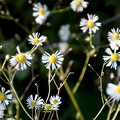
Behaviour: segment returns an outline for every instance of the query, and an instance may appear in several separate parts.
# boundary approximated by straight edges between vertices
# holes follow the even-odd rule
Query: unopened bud
[[[6,60],[8,61],[10,59],[10,55],[8,53],[5,57]]]
[[[114,73],[110,73],[110,77],[112,80],[115,76],[114,75]]]
[[[3,46],[1,44],[0,46],[0,50],[1,50]]]

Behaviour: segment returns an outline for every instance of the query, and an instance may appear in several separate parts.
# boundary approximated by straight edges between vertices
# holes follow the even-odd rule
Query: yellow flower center
[[[36,101],[32,101],[31,104],[34,108],[36,105]]]
[[[51,63],[55,63],[57,60],[56,56],[53,55],[49,57],[49,62]]]
[[[59,103],[58,102],[58,100],[56,99],[52,102],[55,104]]]
[[[111,57],[111,59],[113,62],[118,61],[119,56],[117,55],[119,54],[112,54]]]
[[[19,62],[24,62],[26,60],[26,56],[23,54],[21,53],[16,56],[16,60]]]
[[[39,12],[40,15],[44,15],[45,14],[45,10],[44,9],[40,9]]]
[[[120,93],[120,85],[116,86],[116,92],[119,93]]]
[[[39,39],[38,38],[34,38],[36,39],[33,39],[34,44],[35,44],[39,43]]]
[[[114,33],[113,35],[113,39],[116,40],[119,38],[119,34],[118,33]]]
[[[0,93],[0,101],[4,101],[6,98],[6,94],[2,93]]]
[[[88,21],[87,24],[88,28],[92,28],[94,26],[94,22],[90,21]]]
[[[51,106],[50,104],[46,104],[45,106],[46,110],[48,110],[52,107]]]
[[[75,2],[76,6],[81,6],[82,5],[82,1],[80,0],[76,0]]]

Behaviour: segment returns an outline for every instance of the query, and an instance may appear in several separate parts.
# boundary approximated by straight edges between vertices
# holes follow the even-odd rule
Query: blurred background
[[[65,8],[69,6],[72,0],[29,0],[0,0],[0,43],[3,47],[0,53],[1,65],[3,61],[6,54],[15,55],[16,53],[16,46],[19,45],[22,51],[26,51],[31,49],[32,45],[28,44],[28,40],[27,39],[29,35],[33,32],[38,32],[42,35],[46,35],[48,38],[49,45],[44,44],[43,47],[44,50],[49,51],[49,46],[56,50],[58,49],[58,45],[60,41],[58,34],[59,28],[60,30],[61,25],[68,24],[70,25],[71,37],[68,41],[69,47],[73,49],[67,54],[65,56],[63,64],[63,70],[65,71],[68,65],[69,61],[73,61],[70,71],[75,73],[70,75],[67,82],[71,89],[72,90],[78,79],[82,70],[86,57],[85,51],[83,49],[83,45],[86,49],[91,50],[88,43],[85,39],[88,34],[87,31],[84,35],[80,29],[79,25],[81,18],[87,18],[87,14],[95,14],[100,18],[97,20],[103,24],[93,37],[93,43],[95,47],[99,47],[94,56],[91,57],[89,63],[100,76],[102,67],[104,61],[103,61],[102,57],[105,53],[105,49],[108,42],[107,37],[107,33],[113,28],[120,28],[120,0],[87,0],[89,3],[87,8],[82,11],[84,12],[77,13],[70,9],[66,11],[58,13],[56,12],[50,15],[46,20],[45,24],[41,25],[35,23],[35,19],[32,15],[33,11],[32,8],[34,3],[40,2],[47,5],[49,10],[52,11]],[[82,81],[80,86],[77,91],[74,95],[78,103],[85,120],[92,120],[100,109],[102,104],[99,87],[99,82],[98,77],[94,71],[88,66],[85,75]],[[47,79],[47,74],[48,72],[41,61],[41,55],[40,49],[35,51],[35,56],[32,62],[32,66],[26,70],[22,72],[22,71],[17,72],[14,81],[14,85],[17,91],[19,96],[21,95],[26,87],[30,81],[33,74],[34,76],[38,75],[29,89],[26,96],[24,97],[23,102],[26,106],[26,101],[27,97],[31,94],[36,94],[36,88],[35,83],[37,83],[39,87],[39,93],[42,98],[46,99],[47,94],[48,90]],[[75,120],[76,111],[64,87],[61,88],[60,95],[62,98],[62,104],[60,105],[59,116],[60,120]],[[118,76],[117,71],[105,67],[104,71],[103,84],[103,90],[106,95],[105,89],[108,82],[113,82],[114,79],[110,79],[110,74],[113,72],[116,78]],[[108,107],[106,106],[100,115],[97,120],[105,120],[108,112]],[[51,90],[51,95],[55,95],[57,93],[55,85],[53,83]],[[24,118],[25,114],[22,110],[20,116],[24,120],[29,118]],[[1,79],[0,85],[8,87]],[[119,114],[116,120],[120,120],[120,116]],[[59,84],[59,80],[56,76],[56,80]],[[75,35],[79,36],[76,40]]]

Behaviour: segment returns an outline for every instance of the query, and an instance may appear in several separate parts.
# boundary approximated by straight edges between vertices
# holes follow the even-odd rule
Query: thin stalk
[[[50,95],[50,80],[51,74],[51,70],[49,68],[48,79],[48,95],[46,100],[46,104],[48,100]]]
[[[52,111],[50,111],[50,113],[47,119],[48,120],[50,120],[50,117],[52,113]]]
[[[79,112],[80,116],[79,119],[82,120],[84,120],[84,118],[81,112],[78,104],[71,90],[70,89],[69,85],[67,84],[67,80],[64,84],[66,90],[75,108],[78,114]]]
[[[74,87],[72,92],[75,94],[82,81],[86,71],[88,63],[90,58],[90,55],[91,54],[87,53],[86,59],[81,73],[77,82]]]
[[[108,113],[107,118],[106,120],[110,120],[110,117],[113,109],[114,103],[115,102],[113,102],[110,108]]]
[[[66,8],[55,10],[51,11],[50,14],[60,13],[65,12],[71,9],[69,8],[71,7],[66,7]]]
[[[120,110],[120,105],[118,105],[117,109],[112,119],[113,120],[115,120]]]
[[[56,110],[56,116],[57,120],[59,120],[58,113]]]

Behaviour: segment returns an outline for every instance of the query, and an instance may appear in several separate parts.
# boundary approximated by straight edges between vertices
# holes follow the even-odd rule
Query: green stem
[[[114,103],[115,102],[113,102],[110,108],[108,113],[107,118],[106,120],[110,120],[110,117],[113,109]]]
[[[71,7],[67,7],[65,8],[56,10],[52,10],[50,13],[52,14],[65,12],[71,9],[69,8]]]
[[[48,79],[48,95],[46,100],[46,104],[48,100],[50,95],[50,82],[51,70],[49,68]]]
[[[106,104],[103,104],[103,105],[93,120],[96,120],[97,118],[100,114],[104,108]]]
[[[47,112],[46,110],[42,119],[43,120],[44,120]]]
[[[92,40],[92,34],[90,34],[90,45],[93,49]]]
[[[81,73],[77,82],[74,87],[72,92],[75,94],[82,81],[86,71],[88,63],[90,58],[90,54],[88,53],[86,57],[86,59]]]
[[[120,110],[120,105],[118,105],[117,109],[112,119],[113,120],[115,120]]]
[[[64,85],[67,92],[76,110],[78,115],[79,115],[79,119],[82,120],[84,120],[84,118],[81,112],[77,102],[71,90],[70,89],[68,84],[67,83],[66,81],[64,84]]]
[[[57,120],[59,120],[58,112],[56,110],[56,116]]]

